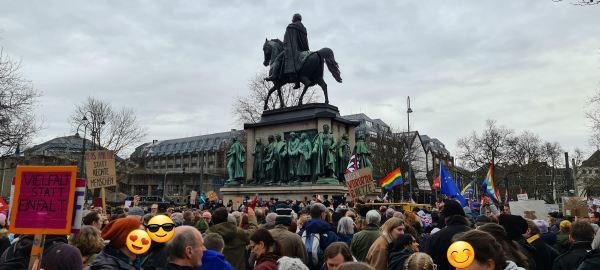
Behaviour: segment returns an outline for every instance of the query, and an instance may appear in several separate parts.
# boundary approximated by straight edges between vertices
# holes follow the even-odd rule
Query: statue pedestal
[[[323,131],[323,125],[328,124],[331,132],[339,142],[343,134],[348,134],[349,138],[350,149],[354,149],[355,143],[355,127],[361,124],[357,121],[351,121],[341,118],[338,108],[332,105],[320,103],[314,103],[304,105],[271,110],[263,112],[261,121],[257,123],[248,123],[243,126],[247,136],[246,160],[246,171],[245,175],[247,184],[252,182],[254,158],[252,152],[255,145],[255,138],[260,137],[264,145],[268,144],[267,139],[269,135],[274,135],[279,132],[287,142],[289,141],[291,132],[295,132],[299,135],[302,133],[306,133],[311,142],[314,136]],[[330,181],[329,183],[340,184],[336,182]],[[311,171],[315,167],[311,165]]]
[[[309,201],[313,195],[329,195],[330,200],[333,195],[341,195],[348,193],[346,201],[350,201],[351,197],[346,186],[339,184],[335,185],[329,184],[318,184],[302,183],[302,185],[293,185],[281,186],[277,185],[269,186],[252,186],[244,185],[237,187],[221,187],[220,190],[221,197],[225,202],[236,197],[244,197],[249,196],[252,201],[256,193],[265,200],[272,198],[278,198],[280,201],[288,199],[302,201],[303,197],[307,197]],[[364,200],[370,199],[374,200],[382,191],[380,187],[376,187],[375,192],[366,196]]]

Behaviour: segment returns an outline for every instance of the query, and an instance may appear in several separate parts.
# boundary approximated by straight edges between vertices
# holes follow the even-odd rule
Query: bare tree
[[[135,109],[125,107],[115,110],[109,102],[100,100],[93,97],[88,97],[86,101],[76,105],[74,110],[68,120],[74,130],[87,124],[88,132],[95,131],[97,136],[92,137],[92,141],[96,144],[97,149],[107,149],[115,151],[115,155],[121,152],[126,152],[144,141],[147,135],[147,128],[141,125],[137,117]],[[84,116],[87,118],[87,122],[83,120]]]
[[[470,136],[457,139],[458,157],[464,161],[466,166],[472,169],[477,169],[488,166],[492,163],[499,165],[507,161],[509,157],[508,153],[509,149],[510,140],[514,132],[514,130],[506,128],[505,126],[496,126],[496,120],[488,119],[486,122],[486,128],[481,134],[477,134],[474,130]]]
[[[233,117],[236,125],[240,126],[246,123],[256,123],[260,121],[264,106],[264,101],[267,97],[269,89],[273,86],[272,82],[265,81],[264,78],[268,76],[268,70],[266,69],[253,75],[249,81],[248,88],[249,91],[247,95],[238,95],[234,97],[234,102],[231,111]],[[288,84],[281,87],[283,102],[286,107],[297,105],[302,89],[293,89],[293,84]],[[313,103],[318,101],[321,97],[318,85],[309,88],[304,96],[304,103]],[[275,91],[275,97],[270,97],[268,105],[268,109],[275,109],[277,104],[279,104],[277,94]]]
[[[38,99],[42,94],[35,89],[34,90],[32,81],[24,79],[21,72],[22,64],[21,60],[15,60],[9,56],[3,54],[3,50],[0,48],[0,156],[2,156],[13,153],[18,146],[24,146],[30,144],[33,138],[38,135],[42,128],[42,124],[37,121],[34,111],[38,104]]]
[[[577,0],[576,2],[572,2],[569,4],[576,6],[583,6],[598,5],[600,2],[600,1],[596,0]],[[563,0],[551,0],[554,2],[563,2]]]

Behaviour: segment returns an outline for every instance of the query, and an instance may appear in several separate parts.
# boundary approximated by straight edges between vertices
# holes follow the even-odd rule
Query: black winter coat
[[[574,242],[568,252],[558,257],[554,262],[552,270],[571,270],[576,268],[583,260],[586,256],[591,249],[592,251],[591,245],[592,241],[578,241]]]
[[[437,270],[454,270],[455,268],[449,263],[447,255],[447,251],[450,246],[453,242],[452,241],[453,236],[459,233],[469,231],[470,229],[465,217],[453,217],[449,222],[445,228],[435,233],[431,237],[428,241],[425,253],[431,256],[435,264],[437,264]]]
[[[541,238],[539,238],[530,243],[535,247],[534,257],[536,264],[538,270],[552,269],[553,262],[554,258],[552,258],[551,250],[552,248],[545,243]],[[555,253],[558,254],[558,252]]]
[[[582,262],[577,269],[578,270],[595,270],[600,269],[600,249],[596,249],[591,251],[584,257],[584,258]]]
[[[536,262],[540,259],[535,257],[537,257],[536,249],[534,246],[527,242],[525,238],[521,236],[521,237],[512,239],[519,245],[519,249],[528,259],[529,265],[529,269],[532,270],[540,269],[541,270],[543,268],[538,268]]]

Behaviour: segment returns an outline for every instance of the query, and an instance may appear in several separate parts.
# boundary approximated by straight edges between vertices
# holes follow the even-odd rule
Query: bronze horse
[[[323,64],[326,63],[329,70],[337,82],[341,83],[342,81],[338,64],[335,60],[333,51],[328,48],[322,48],[322,49],[311,54],[307,57],[302,67],[298,72],[299,80],[303,83],[304,87],[303,91],[299,99],[298,105],[302,105],[304,95],[308,88],[317,84],[322,88],[325,98],[325,104],[329,103],[327,91],[327,85],[323,78],[324,71]],[[274,39],[270,40],[266,39],[263,46],[264,58],[263,66],[269,66],[283,50],[283,43],[278,39]],[[282,86],[289,83],[294,83],[287,74],[282,73],[279,80],[273,81],[273,86],[269,91],[264,106],[264,110],[268,110],[268,101],[271,94],[276,90],[277,90],[281,108],[285,107],[282,96],[281,89]]]

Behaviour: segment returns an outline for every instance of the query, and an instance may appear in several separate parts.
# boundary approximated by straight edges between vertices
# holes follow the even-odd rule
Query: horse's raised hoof
[[[298,106],[303,105],[303,103],[304,102],[300,101],[298,102]]]
[[[293,89],[299,89],[300,87],[300,83],[297,82],[294,86]]]
[[[264,106],[264,109],[265,111],[268,110],[268,106]]]
[[[327,100],[325,100],[325,104],[329,104],[329,101]]]

